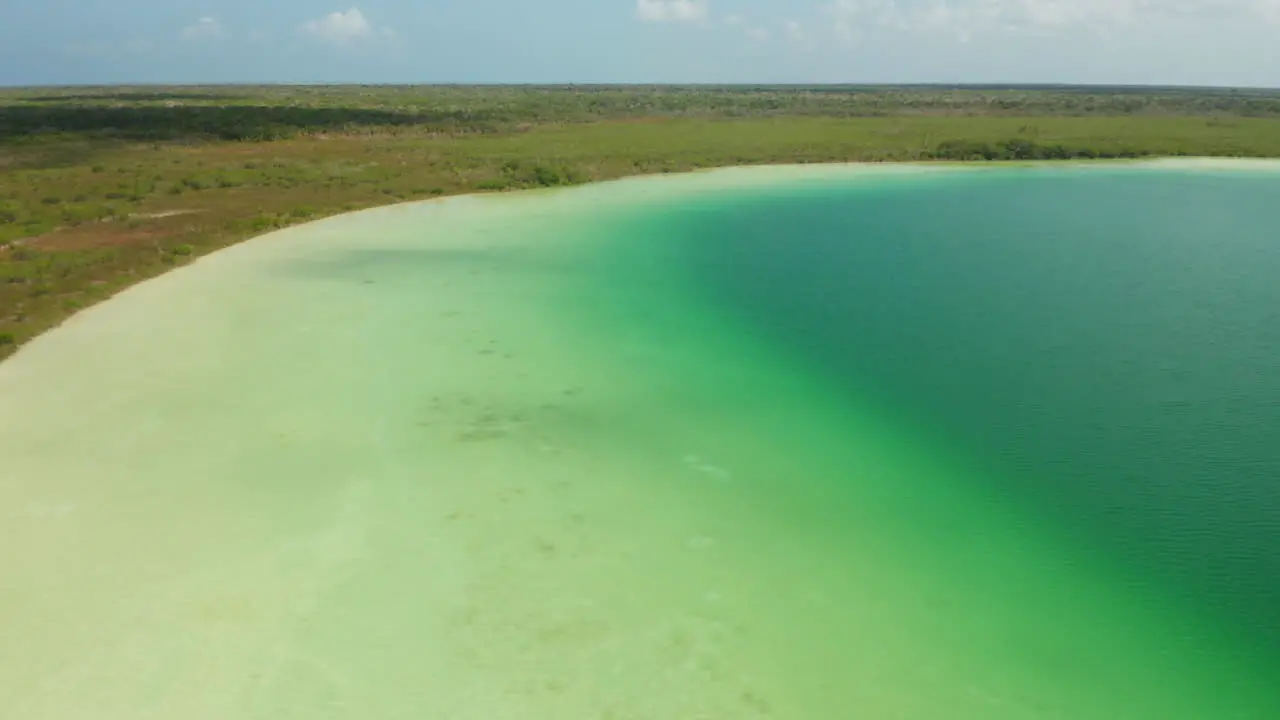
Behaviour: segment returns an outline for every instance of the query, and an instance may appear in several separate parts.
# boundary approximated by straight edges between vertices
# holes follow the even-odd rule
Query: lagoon
[[[785,718],[1280,717],[1280,487],[1280,282],[1280,169],[1270,163],[1167,162],[1023,167],[829,166],[742,169],[622,181],[561,191],[459,198],[350,214],[264,236],[132,289],[37,340],[0,367],[0,630],[0,715],[28,718],[756,717]]]

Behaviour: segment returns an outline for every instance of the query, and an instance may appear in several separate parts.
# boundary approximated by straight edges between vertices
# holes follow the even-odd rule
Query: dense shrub
[[[971,161],[1088,159],[1140,157],[1149,153],[1128,148],[1107,148],[1079,147],[1071,148],[1058,144],[1045,145],[1025,138],[1019,138],[993,143],[970,140],[947,140],[940,143],[928,156],[933,159]]]

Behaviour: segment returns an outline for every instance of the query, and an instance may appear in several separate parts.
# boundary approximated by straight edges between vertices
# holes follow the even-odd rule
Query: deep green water
[[[1091,715],[1064,709],[1062,717],[1124,717],[1126,702],[1094,681],[1143,682],[1124,669],[1158,664],[1160,652],[1187,664],[1153,673],[1162,683],[1199,682],[1235,661],[1251,670],[1222,679],[1219,714],[1262,718],[1280,695],[1280,174],[1115,167],[997,170],[923,177],[859,179],[745,190],[668,204],[661,213],[626,217],[613,230],[621,240],[608,281],[635,291],[618,322],[667,347],[687,375],[692,406],[699,391],[726,381],[707,376],[723,369],[740,393],[762,395],[743,436],[725,438],[721,457],[755,457],[768,501],[794,531],[826,536],[820,551],[838,557],[866,538],[853,513],[875,503],[909,560],[947,580],[933,620],[970,627],[974,663],[1023,665],[1012,687],[1050,716],[1062,689],[1095,694]],[[792,424],[787,442],[770,418],[768,377],[778,368],[802,374],[823,397],[808,426]],[[881,477],[868,477],[849,459],[871,423],[894,455]],[[1170,613],[1147,628],[1163,641],[1161,648],[1115,642],[1137,622],[1118,609]],[[1119,596],[1077,606],[1085,576]],[[755,375],[738,354],[761,353],[779,364]],[[1082,647],[1039,636],[1050,625],[1088,645]],[[840,406],[863,420],[844,424],[831,413]],[[1260,693],[1230,697],[1236,683]],[[1176,718],[1205,713],[1182,706]]]
[[[1027,518],[1125,560],[1136,581],[1176,586],[1233,620],[1261,647],[1280,653],[1280,206],[1280,179],[1217,174],[1119,172],[1078,174],[1026,171],[931,183],[849,190],[825,189],[779,198],[760,198],[689,221],[698,275],[712,299],[812,366],[837,391],[870,400],[905,429],[951,448],[990,473],[991,490],[1026,507]]]
[[[299,226],[230,249],[138,287],[72,320],[0,365],[0,717],[27,720],[372,720],[431,717],[494,720],[1098,720],[1280,719],[1280,168],[1164,163],[1016,168],[833,167],[748,169],[395,207]]]

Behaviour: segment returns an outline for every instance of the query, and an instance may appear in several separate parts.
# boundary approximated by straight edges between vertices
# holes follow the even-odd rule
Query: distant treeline
[[[119,106],[54,104],[35,106],[0,106],[0,140],[36,139],[40,136],[58,135],[160,141],[189,139],[198,140],[266,141],[293,138],[305,133],[413,126],[420,130],[453,133],[494,131],[500,126],[485,112],[458,111],[408,114],[368,108],[328,108],[230,105],[226,106]]]
[[[1152,154],[1151,151],[1128,148],[1105,148],[1086,146],[1069,146],[1057,143],[1044,144],[1031,140],[1019,138],[995,143],[967,140],[949,140],[941,142],[929,154],[932,159],[968,161],[1100,159],[1136,158]]]
[[[727,119],[759,117],[1016,116],[1175,116],[1280,118],[1280,90],[1103,87],[791,86],[229,86],[225,87],[143,88],[13,89],[0,91],[0,142],[61,135],[140,140],[275,140],[309,133],[375,131],[456,134],[507,132],[535,125],[660,117]]]

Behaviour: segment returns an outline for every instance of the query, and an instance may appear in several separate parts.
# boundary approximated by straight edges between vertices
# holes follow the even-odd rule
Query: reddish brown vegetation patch
[[[149,221],[141,225],[118,221],[105,221],[58,229],[24,242],[26,246],[45,251],[74,251],[116,247],[146,246],[173,239],[186,229],[181,222],[161,222],[171,218],[163,218]]]

